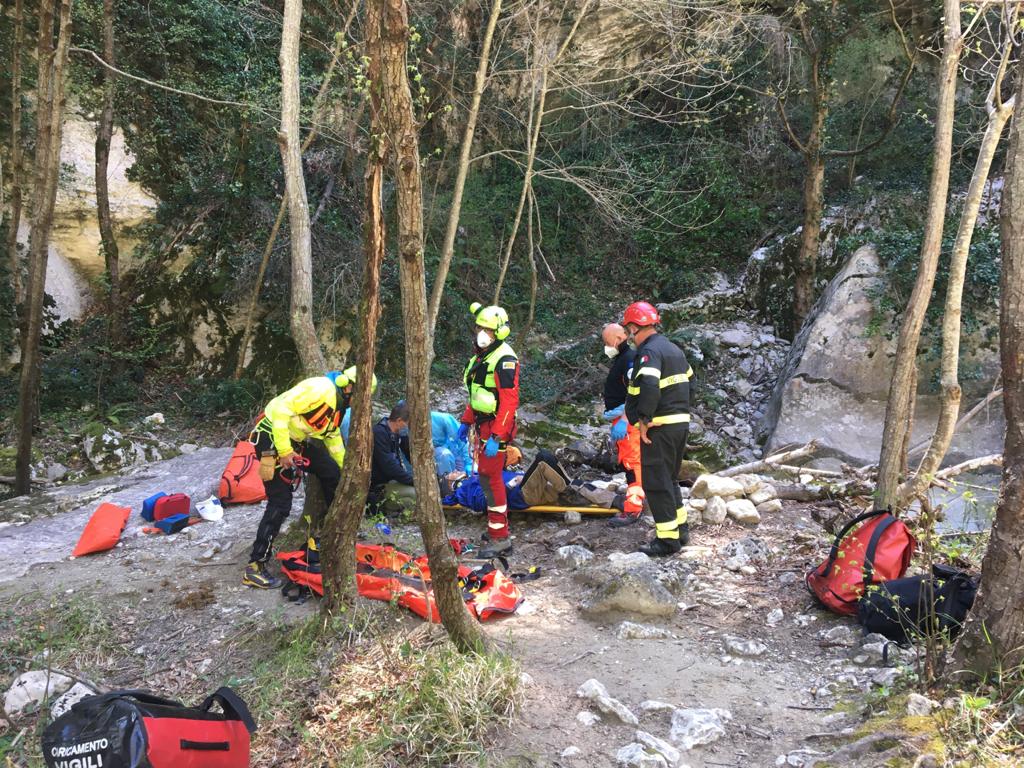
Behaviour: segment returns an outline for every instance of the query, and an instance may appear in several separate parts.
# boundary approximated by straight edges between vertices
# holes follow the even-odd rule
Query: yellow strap
[[[682,423],[688,423],[691,419],[690,414],[675,414],[656,416],[651,419],[651,425],[655,426]]]
[[[663,533],[670,533],[676,531],[678,527],[678,521],[671,521],[663,523],[657,522],[654,525],[659,536]]]
[[[635,386],[627,386],[627,394],[629,395],[636,396],[640,394],[640,388]]]
[[[661,379],[658,386],[662,389],[673,385],[688,382],[692,376],[692,369],[688,369],[686,373],[669,376]]]
[[[677,525],[682,525],[687,523],[688,519],[688,510],[685,505],[676,509],[677,516],[676,521]]]
[[[655,378],[661,378],[661,370],[657,368],[647,366],[649,367],[641,367],[637,373],[637,376],[651,376]]]

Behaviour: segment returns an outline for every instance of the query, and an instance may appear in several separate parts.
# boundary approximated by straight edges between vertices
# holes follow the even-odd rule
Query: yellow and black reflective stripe
[[[654,426],[683,423],[688,423],[691,419],[690,414],[687,413],[683,414],[673,414],[656,416],[651,419],[650,424]]]
[[[688,382],[692,376],[692,368],[689,368],[686,373],[673,375],[660,379],[659,383],[659,387],[663,389],[673,385]]]
[[[662,539],[679,539],[678,522],[674,521],[664,523],[655,523],[656,537]]]
[[[688,520],[688,508],[684,505],[676,509],[676,522],[677,526],[680,525],[686,524]]]

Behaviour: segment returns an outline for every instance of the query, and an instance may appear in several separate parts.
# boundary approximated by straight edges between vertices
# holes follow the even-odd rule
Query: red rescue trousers
[[[488,532],[491,540],[504,539],[509,537],[506,489],[503,478],[506,456],[504,448],[492,457],[487,457],[484,451],[485,445],[492,432],[492,422],[484,422],[478,425],[478,445],[476,457],[480,484],[487,501]]]
[[[619,463],[625,470],[627,474],[628,487],[623,510],[626,514],[637,515],[642,512],[645,496],[642,486],[641,469],[641,444],[639,428],[627,423],[627,434],[625,438],[616,442],[617,453]],[[626,418],[623,414],[613,424]]]

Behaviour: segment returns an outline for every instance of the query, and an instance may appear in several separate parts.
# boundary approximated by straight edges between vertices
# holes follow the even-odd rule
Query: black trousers
[[[264,482],[267,499],[266,507],[258,528],[250,556],[250,562],[265,562],[271,558],[273,542],[290,513],[295,486],[293,473],[278,466],[272,479]],[[327,507],[332,503],[340,480],[340,468],[322,442],[316,439],[310,439],[300,443],[292,441],[294,451],[310,461],[310,466],[304,471],[319,478]],[[268,433],[256,433],[256,452],[259,457],[263,452],[273,450],[272,438]]]
[[[688,423],[662,425],[649,428],[647,435],[651,441],[650,445],[641,442],[641,477],[642,485],[656,525],[657,538],[679,539],[678,526],[686,521],[686,512],[678,480],[679,467],[685,455],[686,442],[688,435]]]

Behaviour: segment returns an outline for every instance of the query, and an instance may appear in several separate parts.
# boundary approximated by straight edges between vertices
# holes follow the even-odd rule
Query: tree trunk
[[[796,336],[813,306],[817,262],[820,243],[820,233],[823,214],[825,165],[824,159],[817,150],[806,157],[806,168],[803,193],[804,213],[800,242],[794,265],[794,296],[792,337]]]
[[[377,329],[381,313],[380,292],[380,271],[385,253],[385,225],[381,206],[386,135],[380,128],[380,119],[376,105],[371,105],[371,136],[375,137],[368,158],[365,179],[365,238],[366,250],[360,307],[361,327],[356,359],[358,375],[353,394],[349,437],[344,470],[333,504],[328,511],[322,537],[324,561],[324,598],[321,609],[328,614],[354,606],[356,594],[355,573],[355,546],[358,529],[365,509],[371,464],[373,440],[371,429],[372,379],[375,365]],[[367,12],[367,35],[379,36],[380,16]],[[368,76],[374,86],[379,80],[379,63],[371,59]]]
[[[1019,112],[1012,121],[1001,212],[1002,264],[1000,320],[1000,340],[1006,424],[1001,492],[989,546],[982,565],[982,587],[955,653],[956,667],[982,676],[1015,669],[1024,661],[1024,602],[1020,598],[1020,587],[1024,580],[1024,134],[1024,123]],[[1024,67],[1018,66],[1016,101],[1024,100]]]
[[[247,353],[255,331],[255,318],[263,281],[287,208],[287,194],[281,201],[278,212],[264,248],[254,284],[250,296],[233,377],[236,381],[241,378],[245,368]],[[347,34],[359,4],[359,0],[355,0],[346,19],[343,30],[335,36],[335,44],[331,60],[314,102],[313,111],[313,125],[302,144],[299,155],[304,155],[318,134],[317,119],[325,99],[339,57],[342,44]]]
[[[14,19],[14,43],[12,51],[11,74],[11,96],[12,100],[11,125],[11,210],[6,245],[9,260],[10,282],[16,310],[24,302],[24,294],[17,238],[21,219],[23,194],[22,183],[24,176],[21,131],[22,112],[21,103],[21,54],[24,44],[24,21],[23,0],[15,0]]]
[[[312,317],[312,263],[309,213],[300,142],[300,101],[299,60],[302,8],[302,0],[285,0],[280,57],[282,92],[281,125],[278,138],[284,169],[289,218],[291,253],[291,291],[290,324],[293,338],[302,367],[307,374],[322,373],[326,366]]]
[[[119,255],[117,243],[115,239],[110,211],[108,180],[108,165],[114,113],[114,75],[109,69],[103,68],[103,104],[97,129],[95,148],[95,176],[98,222],[109,285],[108,325],[110,346],[114,349],[119,348],[122,338]],[[113,0],[103,0],[103,31],[104,57],[108,64],[115,67],[113,19]]]
[[[429,393],[430,354],[423,244],[423,211],[418,137],[408,79],[407,58],[408,22],[406,0],[368,0],[368,16],[380,17],[368,26],[368,52],[371,59],[379,62],[381,78],[370,77],[374,98],[378,99],[383,133],[392,139],[395,161],[400,278],[406,353],[406,392],[410,413],[411,448],[416,494],[416,512],[430,564],[432,590],[442,622],[456,647],[463,651],[480,651],[485,643],[483,633],[466,608],[458,582],[458,561],[449,543],[438,487],[431,432]]]
[[[18,444],[14,490],[18,495],[30,493],[32,434],[37,411],[40,367],[40,345],[48,248],[57,188],[65,95],[65,72],[69,49],[71,0],[60,0],[58,42],[54,47],[53,25],[56,0],[41,0],[39,11],[38,72],[36,94],[36,143],[34,165],[34,185],[29,256],[29,275],[26,307],[21,342],[21,364],[17,418]]]
[[[474,89],[463,137],[450,210],[443,243],[429,307],[429,332],[432,348],[438,315],[448,272],[453,258],[455,237],[457,233],[465,183],[468,173],[470,158],[482,95],[486,87],[490,50],[497,21],[501,12],[502,0],[493,0],[489,19],[482,43],[475,79]]]
[[[885,509],[897,503],[901,467],[906,439],[905,431],[912,400],[910,389],[922,327],[933,287],[940,252],[948,192],[951,158],[953,123],[958,68],[963,42],[961,29],[959,0],[944,0],[945,37],[943,56],[940,67],[933,163],[928,210],[917,277],[906,309],[903,315],[887,405],[875,500],[876,509]]]
[[[528,198],[527,225],[527,242],[531,279],[528,315],[524,330],[523,337],[526,338],[530,332],[535,319],[535,314],[538,291],[538,269],[535,252],[534,234],[535,197],[531,183]]]
[[[990,112],[988,125],[980,146],[975,168],[971,179],[950,260],[948,284],[943,316],[940,384],[941,388],[940,411],[931,443],[914,476],[899,487],[898,504],[904,506],[928,488],[950,446],[959,413],[962,392],[958,379],[959,348],[961,331],[962,296],[969,251],[986,182],[1003,129],[1014,110],[1012,99],[1009,103],[994,105]]]

